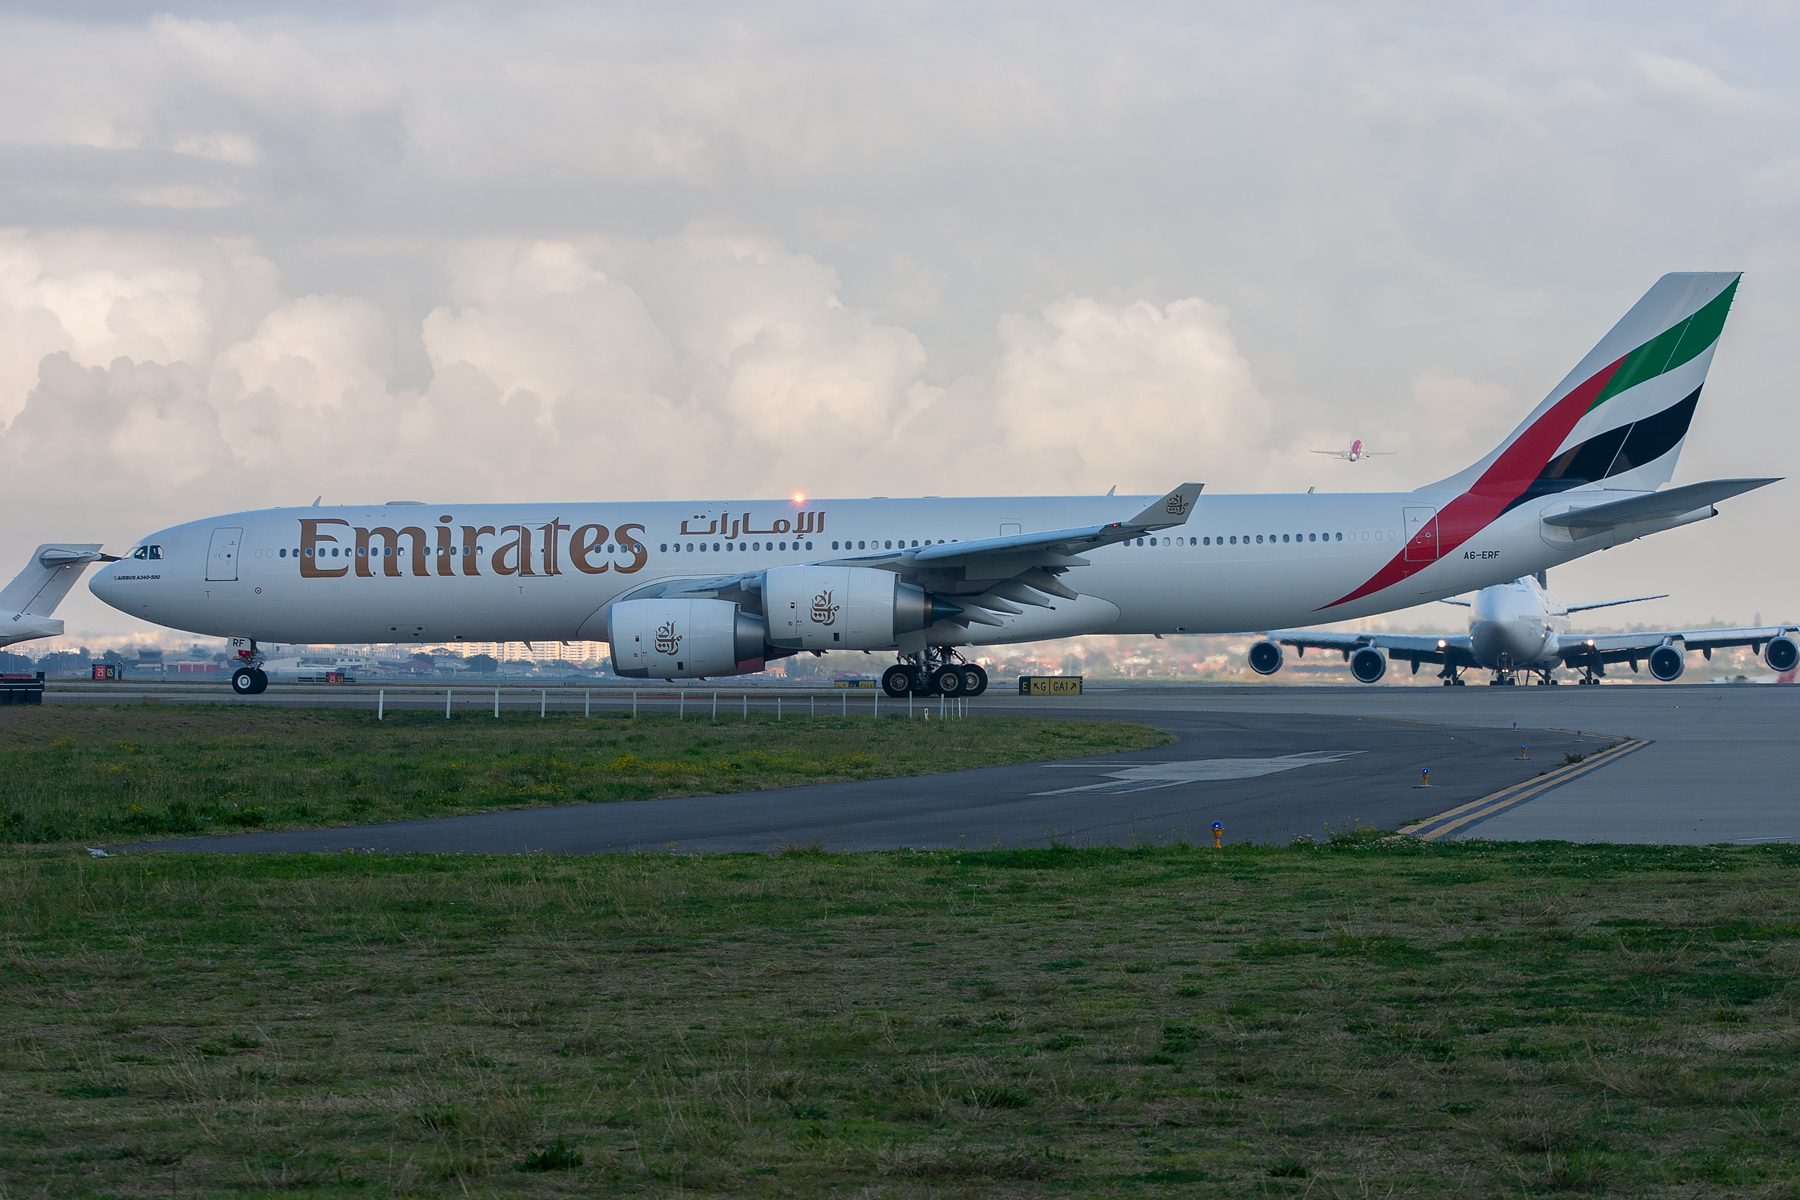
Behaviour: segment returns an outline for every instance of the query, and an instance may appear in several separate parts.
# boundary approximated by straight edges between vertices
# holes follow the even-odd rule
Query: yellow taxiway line
[[[1444,812],[1401,831],[1424,840],[1438,840],[1462,827],[1529,801],[1544,792],[1608,764],[1649,744],[1646,740],[1630,739],[1576,763],[1563,767]]]

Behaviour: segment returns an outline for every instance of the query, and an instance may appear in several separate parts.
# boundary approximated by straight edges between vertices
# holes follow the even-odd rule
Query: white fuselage
[[[1472,652],[1480,667],[1488,670],[1549,669],[1564,665],[1556,653],[1569,628],[1569,615],[1564,604],[1529,576],[1506,583],[1483,588],[1472,599],[1469,617],[1469,632]]]
[[[0,646],[9,645],[17,642],[63,635],[65,623],[60,619],[14,612],[0,611]]]
[[[1142,496],[660,503],[398,504],[249,511],[175,526],[143,539],[137,551],[100,571],[89,586],[103,601],[133,616],[189,632],[284,643],[512,641],[604,639],[608,604],[659,579],[745,575],[778,566],[850,559],[879,550],[1125,521],[1145,505]],[[1091,552],[1059,578],[1080,597],[1006,616],[998,626],[939,623],[925,633],[930,644],[996,644],[1095,633],[1199,633],[1357,618],[1480,588],[1565,562],[1609,542],[1574,545],[1561,533],[1545,534],[1538,515],[1558,498],[1520,505],[1396,583],[1338,604],[1408,550],[1409,531],[1452,500],[1450,494],[1414,493],[1201,496],[1186,524]]]

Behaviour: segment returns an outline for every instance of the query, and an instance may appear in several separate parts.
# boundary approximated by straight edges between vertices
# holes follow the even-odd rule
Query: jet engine
[[[694,678],[752,673],[764,669],[765,652],[762,618],[742,612],[736,603],[706,599],[647,599],[620,602],[608,608],[607,623],[614,673],[625,678]]]
[[[1792,637],[1784,635],[1772,639],[1765,649],[1764,656],[1765,662],[1774,672],[1783,673],[1795,669],[1800,663],[1800,646]]]
[[[1387,658],[1377,650],[1371,647],[1365,646],[1355,652],[1350,658],[1350,668],[1353,675],[1358,681],[1367,684],[1375,683],[1383,677],[1387,666]]]
[[[1685,655],[1682,649],[1673,645],[1664,645],[1658,647],[1651,652],[1648,659],[1650,672],[1655,679],[1662,682],[1672,682],[1681,676],[1685,668]]]
[[[1278,644],[1270,640],[1264,640],[1253,644],[1248,653],[1248,661],[1251,669],[1260,675],[1271,675],[1281,669],[1284,661],[1283,651]]]
[[[925,629],[935,622],[958,614],[964,610],[915,586],[900,582],[893,572],[870,568],[801,565],[768,569],[762,577],[762,595],[768,640],[772,645],[792,650],[881,649],[894,646],[898,635]]]

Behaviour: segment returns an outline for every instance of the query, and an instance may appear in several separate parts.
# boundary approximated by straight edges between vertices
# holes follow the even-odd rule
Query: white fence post
[[[496,688],[494,694],[494,716],[497,720],[500,715],[500,690]]]
[[[711,721],[716,724],[718,720],[718,708],[719,694],[716,690],[713,697]]]
[[[547,689],[541,689],[540,718],[542,719],[546,716],[547,708]]]
[[[452,689],[447,689],[446,694],[446,706],[445,719],[448,720],[451,718],[451,703]]]
[[[384,706],[385,692],[382,690],[378,692],[378,720],[384,720]]]
[[[685,720],[685,689],[678,691],[678,720]]]
[[[584,718],[591,718],[591,690],[584,692]]]

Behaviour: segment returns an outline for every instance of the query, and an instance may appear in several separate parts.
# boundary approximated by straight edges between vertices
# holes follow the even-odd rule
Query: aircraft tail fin
[[[1671,478],[1737,287],[1740,272],[1666,274],[1648,291],[1508,438],[1475,465],[1422,491],[1478,492],[1512,507],[1529,500],[1586,485],[1651,492]]]
[[[33,552],[27,566],[0,593],[0,610],[34,616],[49,617],[72,588],[87,565],[103,558],[100,544],[53,543],[41,545]]]

